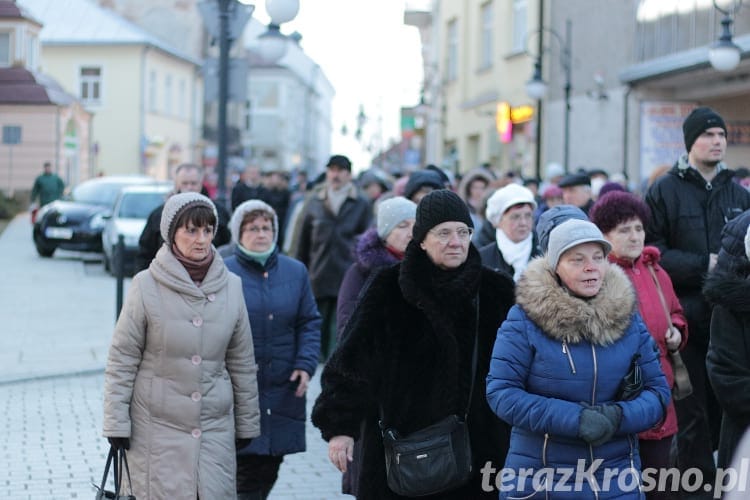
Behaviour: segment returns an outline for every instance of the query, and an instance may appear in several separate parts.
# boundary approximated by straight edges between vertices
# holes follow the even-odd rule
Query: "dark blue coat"
[[[257,375],[261,416],[261,436],[254,438],[250,446],[244,449],[243,453],[278,456],[305,450],[306,398],[294,396],[298,382],[289,380],[294,369],[302,369],[312,377],[317,366],[320,348],[320,316],[312,293],[306,268],[300,262],[275,251],[263,266],[237,251],[225,260],[227,268],[241,278],[244,297],[250,321],[258,371]]]
[[[499,416],[513,426],[505,467],[514,471],[529,468],[535,473],[543,468],[588,468],[598,459],[602,460],[595,475],[601,489],[597,498],[643,498],[636,482],[623,481],[625,485],[633,484],[634,489],[621,489],[616,475],[605,492],[603,482],[604,468],[616,468],[620,471],[641,470],[637,434],[658,424],[662,418],[670,397],[670,392],[660,366],[656,345],[635,308],[635,296],[627,277],[614,265],[606,272],[602,288],[596,297],[586,300],[569,295],[557,282],[543,257],[529,265],[517,288],[518,304],[512,308],[498,332],[487,380],[487,395],[490,406]],[[579,422],[582,408],[581,402],[596,405],[616,402],[622,410],[622,420],[614,437],[603,445],[593,448],[579,437]],[[631,401],[617,401],[618,389],[635,353],[640,354],[645,389]],[[550,491],[548,498],[586,499],[595,497],[590,484],[584,481],[577,492],[571,476],[568,483],[572,491]],[[544,499],[544,487],[529,480],[524,483],[508,482],[515,489],[501,493],[501,498],[531,495],[535,490]],[[554,477],[555,485],[562,478],[558,469]]]

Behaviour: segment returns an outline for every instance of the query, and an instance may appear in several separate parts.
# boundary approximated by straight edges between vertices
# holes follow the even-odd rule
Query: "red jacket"
[[[687,322],[681,305],[676,295],[670,278],[664,269],[659,266],[660,252],[656,247],[646,246],[640,256],[633,262],[615,257],[611,252],[608,260],[619,265],[626,273],[630,279],[637,293],[640,313],[649,331],[656,342],[660,351],[660,363],[670,388],[674,383],[672,366],[668,356],[666,344],[666,333],[669,326],[666,317],[658,291],[648,267],[652,265],[659,281],[666,302],[670,312],[672,324],[680,331],[682,338],[680,349],[684,347],[687,340]],[[661,427],[646,431],[639,434],[640,439],[661,439],[676,433],[678,428],[674,405],[671,401],[667,409],[666,419]]]

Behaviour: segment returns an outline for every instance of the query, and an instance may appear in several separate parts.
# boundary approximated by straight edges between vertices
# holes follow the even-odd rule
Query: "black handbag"
[[[636,398],[642,392],[644,384],[643,385],[642,371],[638,361],[641,357],[639,353],[635,353],[632,358],[630,366],[628,371],[621,381],[617,397],[617,400],[622,401],[628,401]]]
[[[103,500],[107,499],[118,500],[136,500],[136,498],[132,493],[132,488],[129,470],[126,453],[125,449],[110,446],[110,448],[103,475],[102,480],[99,486],[94,485],[97,491],[95,500]],[[109,474],[110,467],[112,467],[114,472],[114,491],[105,489]],[[127,475],[128,487],[130,494],[121,494],[123,484],[123,469]]]
[[[470,388],[466,409],[463,416],[450,415],[431,425],[404,436],[400,435],[397,430],[385,425],[382,406],[380,406],[380,426],[384,444],[387,483],[390,489],[396,494],[407,497],[418,497],[430,495],[454,489],[468,482],[472,474],[473,465],[469,431],[466,423],[472,399],[476,372],[478,343],[479,301],[477,296],[476,307],[477,312]]]

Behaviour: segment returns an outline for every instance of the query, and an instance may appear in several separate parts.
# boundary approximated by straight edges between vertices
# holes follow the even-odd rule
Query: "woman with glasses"
[[[493,269],[509,274],[517,282],[528,263],[530,259],[538,255],[537,244],[535,240],[533,229],[533,214],[537,205],[533,194],[528,188],[512,183],[494,192],[487,201],[486,217],[496,229],[495,241],[481,248],[479,252],[484,265]]]
[[[306,390],[317,365],[320,347],[320,317],[312,293],[306,268],[302,263],[279,253],[277,242],[279,225],[276,213],[271,206],[259,200],[248,200],[235,209],[230,224],[232,238],[236,245],[233,255],[225,259],[227,269],[241,278],[245,303],[250,321],[258,371],[258,388],[261,425],[261,435],[239,451],[237,459],[237,491],[239,500],[259,500],[267,497],[275,482],[284,455],[305,451]]]
[[[312,420],[329,444],[329,459],[342,473],[349,468],[355,439],[362,442],[362,455],[357,498],[378,500],[401,498],[388,488],[383,444],[379,422],[403,435],[425,428],[451,415],[464,415],[468,407],[467,424],[471,438],[473,474],[466,483],[427,498],[456,499],[496,498],[498,492],[482,488],[481,470],[489,461],[496,466],[502,462],[507,446],[508,427],[492,413],[482,393],[482,387],[496,330],[513,303],[513,283],[510,278],[483,267],[477,251],[471,244],[473,225],[467,206],[458,195],[448,190],[436,190],[425,196],[418,205],[412,236],[401,264],[383,269],[372,278],[344,330],[343,341],[326,365],[321,378],[322,391],[314,406]]]

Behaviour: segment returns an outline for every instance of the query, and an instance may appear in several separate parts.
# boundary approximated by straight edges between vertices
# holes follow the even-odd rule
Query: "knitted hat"
[[[623,185],[618,182],[608,181],[599,189],[598,193],[598,197],[600,198],[609,192],[618,191],[624,192],[627,191]]]
[[[620,224],[628,221],[634,218],[638,218],[644,227],[648,225],[650,217],[650,210],[646,203],[640,199],[640,197],[632,193],[621,191],[611,191],[598,199],[589,212],[589,219],[604,233],[608,233]]]
[[[230,228],[232,241],[238,244],[240,239],[243,219],[246,214],[251,212],[260,210],[268,213],[272,216],[273,226],[273,243],[277,242],[279,230],[278,227],[278,218],[274,209],[270,205],[260,200],[254,199],[245,201],[236,207],[233,213],[229,224]]]
[[[326,165],[327,168],[334,166],[351,172],[352,168],[351,161],[346,156],[340,155],[332,155]]]
[[[417,207],[416,214],[416,222],[413,229],[412,238],[416,243],[421,243],[429,230],[442,223],[451,221],[456,222],[464,222],[470,229],[474,227],[467,205],[457,194],[452,191],[445,189],[441,189],[428,193],[420,202]]]
[[[175,194],[169,197],[164,206],[162,213],[160,224],[160,232],[162,237],[165,242],[170,242],[177,229],[174,224],[182,211],[192,206],[203,205],[211,209],[217,222],[213,226],[215,236],[218,224],[218,214],[214,203],[208,198],[200,193],[188,192]]]
[[[431,170],[418,170],[410,174],[408,181],[404,189],[404,197],[411,199],[414,194],[421,188],[427,186],[437,190],[444,188],[444,184],[439,174]]]
[[[537,206],[533,193],[527,188],[514,183],[511,183],[495,191],[487,201],[486,217],[493,225],[497,224],[505,212],[514,205],[527,204],[531,205],[533,211]]]
[[[725,133],[727,131],[725,123],[721,116],[712,109],[708,107],[700,107],[693,110],[686,118],[683,123],[683,131],[686,151],[690,153],[692,146],[698,137],[705,131],[710,128],[718,127],[723,129]]]
[[[378,204],[377,213],[377,229],[378,235],[382,240],[386,239],[393,229],[406,219],[411,219],[416,217],[416,213],[417,205],[411,201],[403,197],[394,197],[385,200]]]
[[[551,208],[545,211],[540,215],[535,227],[535,230],[541,253],[546,253],[548,245],[549,236],[553,229],[568,219],[588,220],[586,214],[579,208],[575,206],[567,204],[562,204]]]
[[[570,219],[555,227],[550,234],[547,256],[548,261],[552,269],[556,270],[560,257],[568,250],[578,245],[592,242],[601,244],[603,248],[605,256],[611,251],[611,244],[605,239],[598,227],[591,222],[574,219]]]
[[[562,189],[558,186],[554,184],[551,184],[546,187],[542,193],[542,197],[544,200],[548,200],[551,198],[562,198],[563,192],[562,194]]]

